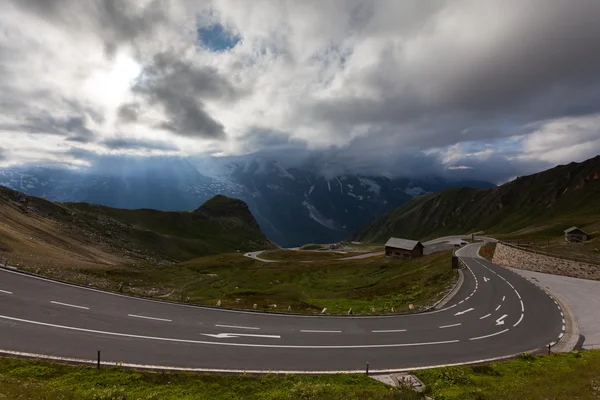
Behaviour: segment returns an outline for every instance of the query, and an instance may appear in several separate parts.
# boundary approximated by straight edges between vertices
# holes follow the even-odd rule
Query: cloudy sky
[[[409,175],[420,169],[466,172],[498,182],[558,164],[579,161],[600,154],[600,1],[591,0],[337,1],[313,1],[71,0],[5,0],[0,3],[0,165],[61,163],[83,167],[104,156],[186,156],[221,157],[255,153],[293,159],[325,159],[330,171]]]

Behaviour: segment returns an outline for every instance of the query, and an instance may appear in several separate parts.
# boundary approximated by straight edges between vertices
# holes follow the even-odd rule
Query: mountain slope
[[[503,234],[520,234],[559,235],[564,229],[573,225],[584,225],[598,220],[600,216],[600,156],[581,163],[572,163],[532,175],[518,178],[497,188],[485,189],[450,189],[416,198],[398,208],[387,213],[358,231],[354,236],[355,240],[382,242],[393,236],[425,239],[437,236],[478,231]]]
[[[20,261],[26,264],[61,267],[75,262],[93,265],[110,265],[126,263],[142,264],[147,263],[166,265],[204,255],[228,252],[256,250],[274,247],[262,233],[245,203],[241,201],[220,196],[209,201],[193,212],[165,212],[148,209],[131,210],[119,209],[84,203],[54,203],[42,198],[29,197],[7,188],[0,187],[0,257],[5,257],[14,262]]]
[[[95,168],[68,169],[35,167],[14,167],[0,170],[0,184],[30,195],[44,197],[56,202],[84,202],[126,209],[148,208],[166,211],[193,210],[200,204],[218,194],[241,199],[246,203],[267,237],[284,247],[293,247],[312,242],[327,243],[342,240],[383,213],[403,204],[415,196],[437,191],[451,186],[488,187],[495,186],[487,182],[452,180],[436,177],[413,179],[343,174],[326,178],[310,167],[285,167],[276,161],[249,158],[233,159],[214,158],[207,164],[193,164],[190,160],[182,158],[112,158]]]

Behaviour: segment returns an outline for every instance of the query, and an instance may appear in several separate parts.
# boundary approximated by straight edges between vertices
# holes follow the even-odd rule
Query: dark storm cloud
[[[125,123],[134,122],[138,120],[138,116],[140,111],[140,105],[136,103],[130,103],[126,104],[120,105],[117,111],[117,116],[119,121]]]
[[[115,139],[108,139],[101,142],[101,144],[112,150],[153,150],[176,151],[178,150],[178,147],[170,143],[164,141],[146,140],[141,140],[133,138],[119,138]]]
[[[31,116],[20,122],[8,123],[0,124],[0,130],[17,131],[32,134],[47,134],[65,136],[66,140],[81,142],[86,143],[93,141],[95,136],[93,132],[85,126],[85,122],[83,117],[57,118],[47,114],[43,114],[36,116]]]
[[[423,38],[421,47],[413,49],[409,58],[403,48],[391,43],[382,50],[378,61],[358,76],[347,82],[348,86],[366,87],[378,96],[347,96],[314,101],[308,99],[299,109],[299,121],[306,123],[313,119],[338,128],[343,132],[364,124],[377,127],[373,131],[388,135],[395,135],[400,143],[424,148],[439,145],[448,145],[464,140],[483,139],[514,134],[507,126],[569,116],[579,116],[600,112],[600,25],[597,21],[600,14],[600,2],[591,0],[576,0],[571,2],[553,1],[513,2],[512,6],[489,8],[490,3],[455,3],[453,10],[458,21],[471,8],[475,16],[464,19],[465,30],[457,27],[456,35],[467,32],[475,38],[465,44],[451,35],[447,37],[434,30],[423,29],[419,36]],[[493,24],[492,28],[485,27],[488,22]],[[486,126],[484,130],[471,128]]]
[[[160,128],[169,130],[181,136],[217,139],[223,139],[225,134],[223,125],[211,117],[205,109],[204,104],[201,99],[225,99],[233,102],[239,95],[230,83],[216,71],[208,67],[195,65],[193,61],[189,61],[172,52],[163,52],[155,55],[151,64],[143,67],[142,76],[133,88],[134,92],[145,97],[152,103],[161,105],[170,119],[160,124]]]
[[[12,0],[15,5],[46,20],[62,26],[88,30],[92,30],[101,37],[104,43],[105,51],[108,56],[112,56],[120,44],[132,41],[151,32],[157,25],[166,22],[165,10],[169,3],[161,0],[154,0],[140,7],[138,2],[118,0]]]
[[[6,155],[7,151],[4,148],[0,147],[0,161],[2,161],[6,159],[7,159],[7,153]]]

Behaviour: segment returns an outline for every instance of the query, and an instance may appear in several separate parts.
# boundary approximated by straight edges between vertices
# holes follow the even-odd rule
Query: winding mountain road
[[[363,371],[368,361],[372,372],[379,372],[493,359],[542,348],[555,341],[564,330],[564,320],[555,301],[536,286],[510,271],[487,261],[476,255],[481,244],[473,244],[456,251],[466,265],[464,284],[450,302],[441,310],[421,314],[370,316],[320,316],[275,314],[207,308],[141,299],[64,284],[7,270],[0,270],[0,352],[24,355],[41,355],[58,359],[95,361],[97,349],[101,351],[103,361],[120,363],[124,365],[210,371],[335,372]]]

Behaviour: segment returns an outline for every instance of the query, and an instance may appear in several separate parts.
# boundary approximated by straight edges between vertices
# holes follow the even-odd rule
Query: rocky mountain
[[[355,240],[382,242],[393,236],[423,239],[446,235],[474,232],[520,235],[561,235],[564,229],[574,225],[582,226],[600,221],[600,155],[584,162],[558,166],[543,172],[518,178],[499,187],[488,189],[454,188],[416,198],[376,219],[359,230],[355,236]]]
[[[146,209],[127,210],[85,203],[55,203],[39,197],[27,196],[22,193],[0,186],[0,256],[41,267],[70,265],[76,263],[105,266],[125,263],[140,264],[150,262],[154,265],[169,265],[173,262],[183,261],[206,255],[230,252],[242,252],[275,247],[264,235],[244,202],[222,196],[214,197],[192,212],[169,212]]]
[[[0,169],[0,184],[32,195],[45,197],[54,201],[79,201],[126,209],[149,208],[164,210],[193,210],[201,203],[219,194],[244,200],[266,236],[283,247],[298,246],[309,242],[328,243],[345,239],[362,226],[385,212],[401,205],[416,196],[441,190],[448,187],[493,187],[491,183],[476,181],[450,181],[436,176],[425,179],[391,178],[377,176],[343,175],[327,178],[306,168],[285,168],[277,161],[240,160],[224,161],[217,165],[194,164],[183,158],[161,158],[144,160],[116,161],[93,170],[28,167]]]

